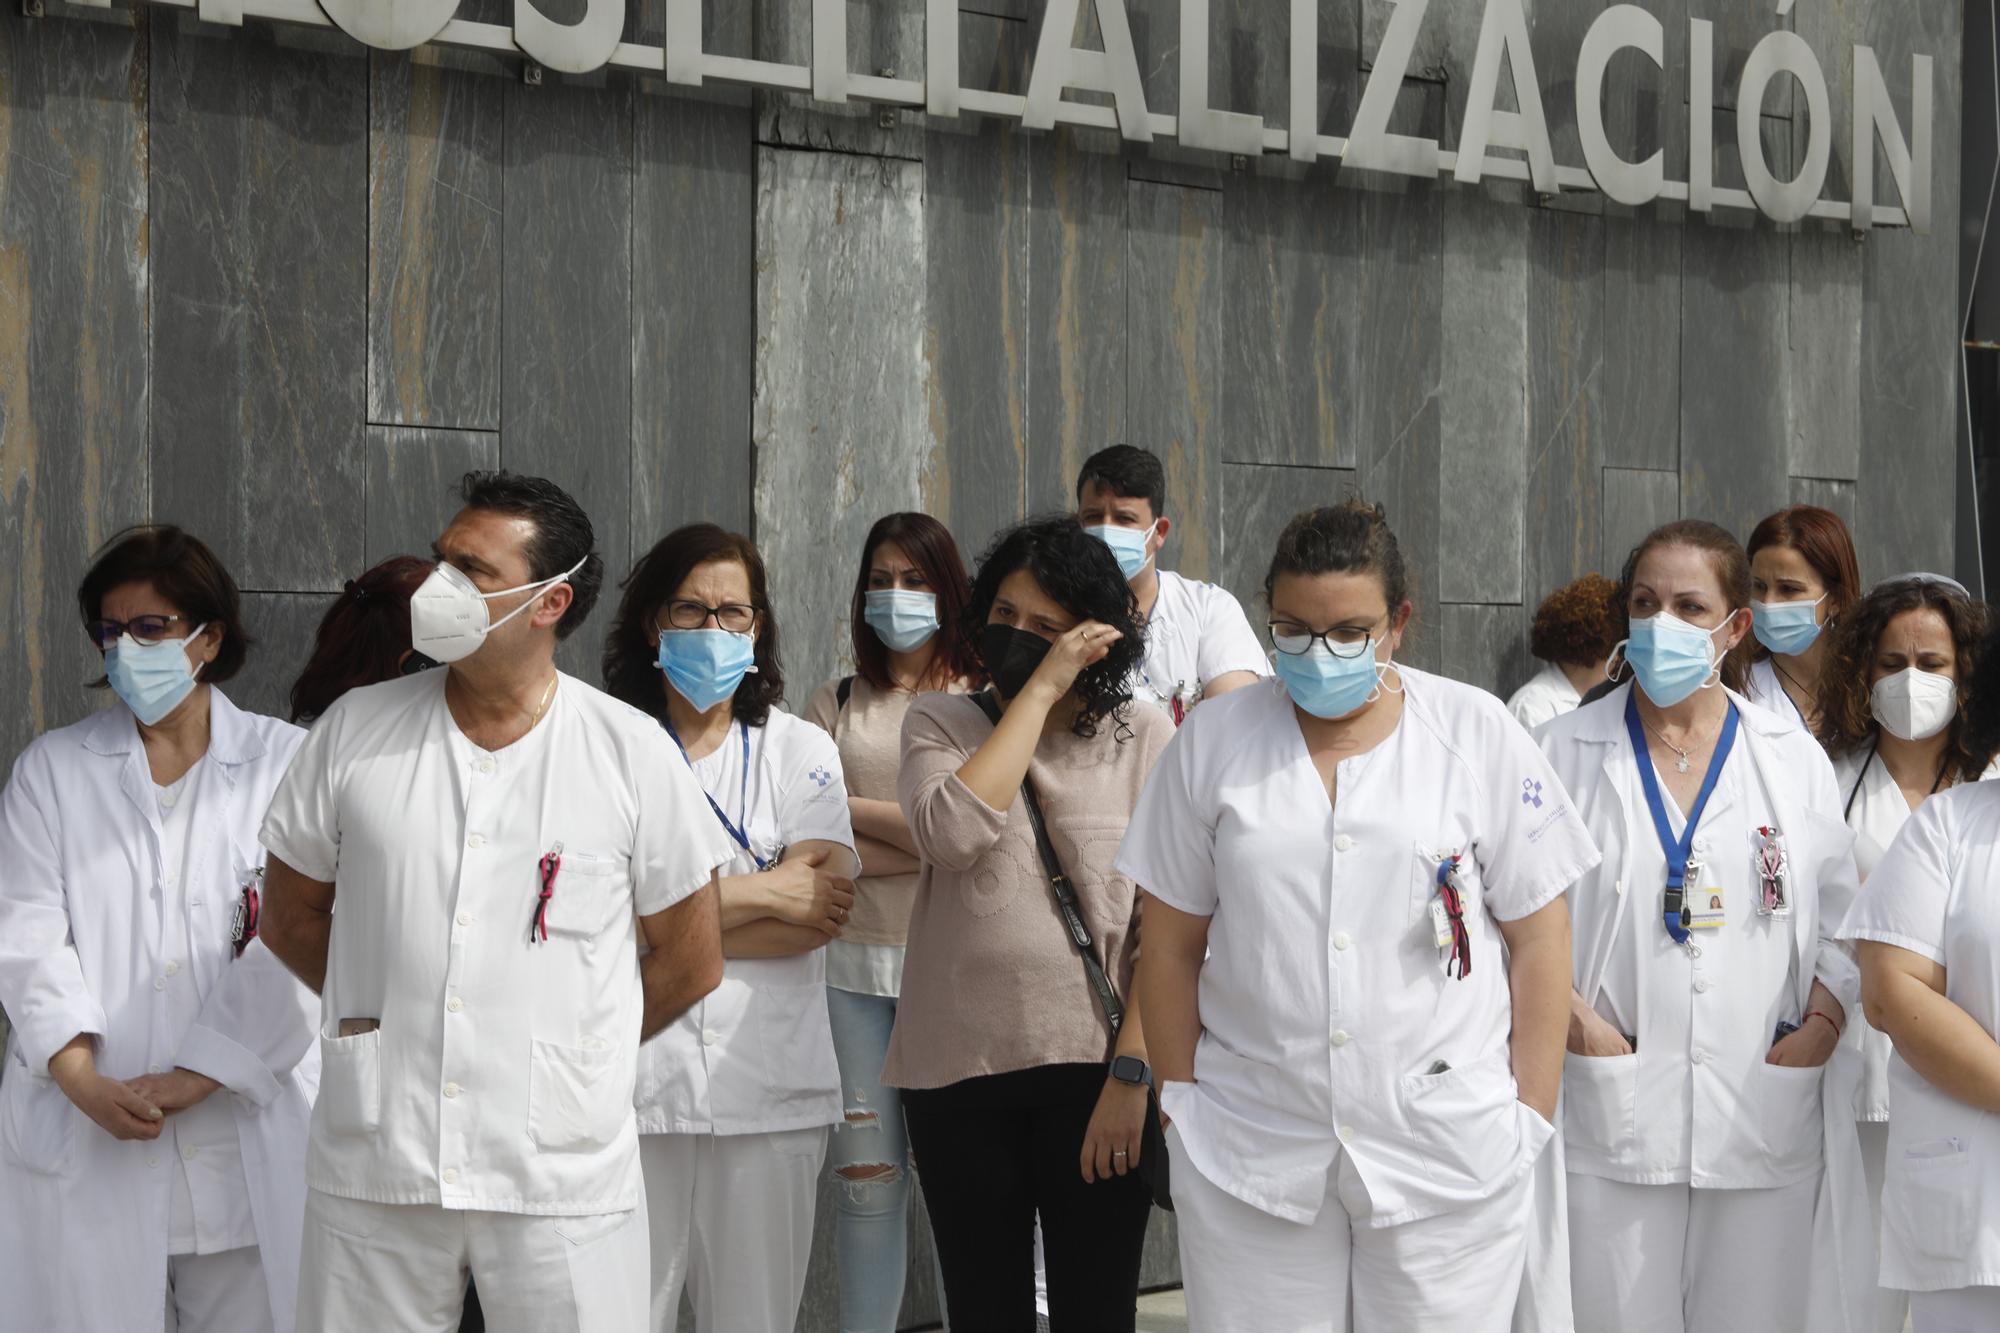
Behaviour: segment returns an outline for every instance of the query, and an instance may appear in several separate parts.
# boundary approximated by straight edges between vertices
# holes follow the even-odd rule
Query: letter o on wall
[[[1748,190],[1760,210],[1779,223],[1792,223],[1804,218],[1817,201],[1828,170],[1833,134],[1827,85],[1816,57],[1803,38],[1791,31],[1781,30],[1767,34],[1753,49],[1745,65],[1739,87],[1737,125],[1739,153]],[[1804,163],[1793,181],[1780,183],[1772,174],[1764,154],[1760,114],[1768,87],[1780,72],[1796,79],[1807,99],[1808,137]]]
[[[320,6],[334,24],[350,36],[371,47],[389,50],[409,49],[434,39],[456,14],[460,0],[320,0]]]

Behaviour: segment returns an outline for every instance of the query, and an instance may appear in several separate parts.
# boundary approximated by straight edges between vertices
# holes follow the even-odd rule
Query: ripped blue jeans
[[[908,1261],[909,1151],[900,1093],[879,1082],[898,1003],[897,998],[865,995],[829,987],[827,997],[834,1045],[842,1082],[846,1121],[831,1136],[828,1165],[836,1180],[836,1250],[839,1281],[839,1333],[895,1333],[902,1302]]]

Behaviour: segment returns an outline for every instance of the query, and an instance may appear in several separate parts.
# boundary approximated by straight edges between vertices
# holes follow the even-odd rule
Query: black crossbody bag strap
[[[1124,1010],[1098,956],[1093,936],[1083,918],[1075,888],[1063,868],[1050,839],[1043,814],[1031,783],[1024,777],[1021,793],[1046,876],[1050,883],[1055,903],[1071,941],[1081,957],[1091,986],[1108,1022],[1114,1043],[1122,1027]],[[972,697],[997,727],[1002,715],[999,705],[989,692],[982,692]]]

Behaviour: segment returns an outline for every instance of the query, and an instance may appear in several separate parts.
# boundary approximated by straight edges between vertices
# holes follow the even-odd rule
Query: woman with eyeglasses
[[[2000,1182],[2000,913],[2000,782],[1962,781],[1919,803],[1873,869],[1840,934],[1858,948],[1867,1018],[1890,1039],[1888,1140],[1881,1188],[1880,1283],[1909,1294],[1910,1323],[1918,1333],[1980,1333],[2000,1326]],[[1988,635],[1969,676],[1960,677],[1967,715],[1949,750],[1973,759],[2000,751],[2000,639]]]
[[[898,1003],[919,863],[909,827],[896,800],[903,723],[913,702],[929,691],[962,692],[981,674],[971,644],[956,630],[971,590],[957,545],[943,524],[920,512],[889,514],[875,523],[864,542],[849,612],[856,674],[827,682],[814,694],[804,716],[835,739],[847,778],[849,814],[865,869],[856,882],[853,918],[827,947],[828,1005],[846,1102],[845,1120],[832,1134],[835,1243],[842,1333],[893,1333],[901,1309],[908,1261],[909,1149],[900,1094],[880,1081]]]
[[[1880,584],[1847,613],[1832,633],[1818,695],[1822,742],[1833,757],[1844,819],[1855,834],[1855,857],[1864,888],[1887,850],[1918,808],[1938,792],[2000,774],[1990,749],[1975,745],[1967,714],[1974,711],[1975,660],[1987,626],[1987,611],[1957,581],[1934,574],[1911,574]],[[1856,1122],[1868,1204],[1845,1229],[1852,1253],[1845,1267],[1862,1278],[1851,1295],[1857,1329],[1901,1333],[1909,1307],[1907,1291],[1875,1281],[1882,1192],[1891,1134],[1890,1039],[1857,1013],[1827,1070],[1827,1097]]]
[[[1855,549],[1845,523],[1828,509],[1796,504],[1772,514],[1757,524],[1747,544],[1751,578],[1751,611],[1754,642],[1744,645],[1751,657],[1743,694],[1750,700],[1811,731],[1819,730],[1818,698],[1830,640],[1827,633],[1862,595]]]
[[[1792,718],[1746,704],[1732,651],[1751,628],[1752,570],[1736,538],[1712,524],[1685,519],[1654,531],[1629,556],[1620,581],[1630,627],[1615,668],[1631,681],[1536,733],[1604,857],[1572,890],[1574,969],[1563,1092],[1572,1292],[1578,1333],[1704,1333],[1721,1328],[1806,1333],[1807,1287],[1827,1276],[1813,1260],[1816,1205],[1855,1187],[1826,1145],[1821,1074],[1858,1003],[1858,970],[1833,936],[1856,889],[1857,874],[1826,754]]]
[[[698,1333],[791,1330],[802,1298],[813,1233],[817,1186],[830,1128],[842,1120],[843,1105],[827,1007],[825,948],[847,925],[858,867],[839,752],[821,729],[777,710],[784,689],[763,561],[750,540],[707,523],[670,532],[641,559],[626,580],[602,659],[606,691],[657,718],[684,753],[734,854],[719,870],[724,976],[721,986],[643,1047],[635,1095],[653,1250],[652,1327],[673,1327],[684,1286],[693,1302]]]
[[[982,558],[958,632],[974,642],[993,689],[985,695],[926,694],[909,705],[898,798],[921,862],[902,988],[882,1081],[899,1090],[940,1261],[950,1324],[956,1333],[1015,1333],[1035,1326],[1034,1226],[1038,1210],[1044,1227],[1051,1327],[1100,1333],[1132,1333],[1150,1193],[1141,1175],[1149,1082],[1144,1030],[1129,987],[1138,927],[1134,889],[1110,864],[1143,781],[1174,729],[1165,711],[1133,703],[1129,682],[1142,650],[1137,602],[1110,549],[1066,516],[1028,521],[1001,534]],[[1061,909],[1028,802],[1033,799],[1066,889]]]
[[[281,720],[239,712],[218,687],[241,669],[248,652],[237,587],[217,557],[196,537],[164,524],[127,530],[98,555],[77,591],[78,607],[116,705],[37,739],[18,757],[0,807],[0,1002],[15,1025],[0,1094],[0,1260],[7,1326],[28,1329],[178,1328],[186,1333],[252,1333],[293,1328],[304,1204],[305,1137],[317,1072],[317,1000],[255,939],[263,865],[257,827],[303,732]]]
[[[1281,533],[1264,584],[1277,679],[1207,704],[1184,725],[1148,783],[1115,864],[1144,890],[1145,936],[1137,983],[1165,1112],[1190,1324],[1206,1331],[1447,1329],[1499,1333],[1510,1327],[1527,1257],[1532,1166],[1552,1138],[1568,988],[1568,886],[1598,859],[1560,784],[1529,737],[1492,695],[1395,662],[1412,614],[1408,572],[1382,509],[1353,501],[1300,514]]]

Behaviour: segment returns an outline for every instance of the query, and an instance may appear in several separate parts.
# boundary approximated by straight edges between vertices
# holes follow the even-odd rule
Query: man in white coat
[[[1158,558],[1174,525],[1166,515],[1165,472],[1156,454],[1127,444],[1101,450],[1085,462],[1077,481],[1078,520],[1111,549],[1134,592],[1146,630],[1145,654],[1131,682],[1133,697],[1167,710],[1177,726],[1200,700],[1221,696],[1271,674],[1269,660],[1239,601],[1226,589],[1158,568]]]
[[[281,786],[262,831],[272,867],[265,941],[321,997],[324,1076],[308,1148],[306,1229],[300,1276],[300,1330],[448,1330],[456,1328],[469,1272],[494,1333],[642,1333],[648,1321],[648,1249],[633,1100],[639,1043],[716,986],[722,972],[714,870],[728,852],[687,765],[654,720],[555,669],[557,640],[582,624],[603,578],[588,517],[553,483],[501,472],[466,476],[463,509],[435,545],[440,566],[412,598],[413,645],[449,667],[350,692],[320,718]]]

